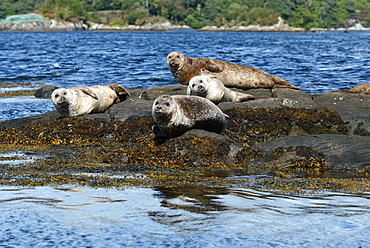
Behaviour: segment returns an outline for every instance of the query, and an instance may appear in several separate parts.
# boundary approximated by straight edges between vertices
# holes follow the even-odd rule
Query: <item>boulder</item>
[[[99,177],[103,177],[102,173],[118,174],[127,171],[142,173],[146,175],[141,183],[153,183],[157,180],[170,179],[172,183],[180,183],[185,179],[194,182],[211,182],[195,172],[211,174],[222,169],[228,175],[235,173],[235,169],[244,173],[268,175],[265,179],[258,178],[259,183],[265,185],[267,180],[274,178],[300,178],[304,176],[320,177],[332,171],[345,171],[365,175],[370,172],[370,143],[368,131],[370,110],[368,96],[353,94],[331,94],[311,96],[303,91],[287,89],[256,89],[244,91],[256,96],[256,100],[239,103],[222,102],[217,106],[228,115],[226,130],[221,134],[212,133],[202,130],[191,130],[176,138],[166,139],[155,137],[151,129],[155,123],[150,113],[154,99],[163,94],[177,95],[186,93],[186,85],[172,85],[141,89],[132,89],[130,98],[114,105],[104,113],[94,114],[79,117],[63,118],[54,110],[45,114],[0,122],[0,152],[17,150],[31,154],[35,159],[34,163],[21,165],[22,169],[5,167],[0,170],[0,182],[19,185],[38,185],[68,183],[95,185],[116,186],[137,182],[133,179],[91,178],[84,174],[93,172],[99,173]],[[220,179],[211,181],[218,184],[224,181]],[[20,170],[27,175],[20,176]],[[76,171],[82,174],[76,177]]]
[[[315,95],[313,98],[318,107],[330,109],[336,111],[340,115],[342,119],[349,127],[349,134],[370,136],[370,95],[364,94],[335,93],[325,94]]]

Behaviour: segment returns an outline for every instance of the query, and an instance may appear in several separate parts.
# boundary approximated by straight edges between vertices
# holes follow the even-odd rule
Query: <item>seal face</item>
[[[59,88],[53,91],[51,98],[54,105],[62,117],[80,116],[92,113],[97,113],[106,111],[113,104],[121,101],[129,96],[129,92],[122,86],[118,84],[109,84],[106,86],[96,85],[89,87],[79,86],[68,88]]]
[[[196,76],[189,80],[189,84],[187,90],[187,95],[194,95],[204,97],[216,104],[223,102],[241,102],[256,99],[253,95],[248,94],[230,90],[231,89],[226,88],[222,82],[216,78],[203,75],[201,76]]]
[[[178,83],[188,85],[191,78],[195,76],[206,75],[215,77],[221,81],[227,87],[233,87],[242,89],[261,88],[285,88],[300,89],[281,78],[275,75],[268,73],[256,68],[248,66],[235,64],[223,61],[200,57],[198,58],[188,58],[179,52],[171,52],[167,57],[167,63],[169,68],[175,79]]]
[[[221,133],[224,129],[226,125],[226,121],[225,114],[213,103],[207,99],[196,96],[191,96],[175,95],[171,96],[167,95],[162,95],[155,100],[152,107],[152,115],[157,125],[153,127],[153,131],[156,136],[176,137],[192,129],[201,129],[212,132]]]

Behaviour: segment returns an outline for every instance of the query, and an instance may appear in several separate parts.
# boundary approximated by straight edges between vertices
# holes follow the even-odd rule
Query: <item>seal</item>
[[[154,102],[152,108],[152,115],[156,123],[153,127],[153,133],[157,136],[174,137],[179,136],[191,129],[201,129],[212,132],[221,133],[224,129],[226,125],[226,116],[216,105],[206,98],[196,96],[176,95],[160,95]]]
[[[200,96],[206,98],[216,104],[223,102],[241,102],[256,99],[253,95],[248,94],[230,90],[231,89],[226,88],[222,82],[216,78],[207,76],[196,76],[189,80],[189,84],[187,90],[187,95],[193,95]]]
[[[262,88],[282,88],[301,89],[293,85],[278,76],[274,75],[253,67],[231,63],[223,61],[200,57],[198,58],[189,58],[178,52],[170,52],[167,57],[167,64],[176,81],[181,84],[188,85],[189,82],[194,76],[205,75],[217,77],[227,87],[231,87],[243,89]]]
[[[51,98],[54,105],[56,109],[62,117],[66,117],[79,116],[86,115],[92,113],[98,113],[106,111],[109,107],[115,103],[121,102],[125,99],[130,95],[128,91],[122,86],[114,83],[115,84],[109,84],[105,86],[97,85],[92,86],[88,87],[83,86],[79,86],[68,88],[59,88],[53,91]]]
[[[50,98],[52,93],[55,89],[59,88],[59,87],[51,85],[48,85],[44,86],[40,88],[35,92],[34,96],[37,98]]]
[[[363,83],[365,84],[360,84],[355,86],[348,90],[328,91],[327,93],[349,93],[366,94],[370,94],[370,83]]]

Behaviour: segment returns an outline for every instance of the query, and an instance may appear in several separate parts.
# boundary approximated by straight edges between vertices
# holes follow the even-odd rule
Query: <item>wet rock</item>
[[[342,98],[340,94],[317,95],[313,98],[303,91],[287,89],[257,89],[245,91],[258,96],[256,100],[240,103],[222,103],[218,105],[228,116],[226,130],[221,134],[210,133],[203,130],[191,130],[176,138],[159,140],[154,138],[151,130],[155,123],[151,115],[151,109],[154,99],[163,94],[185,94],[187,86],[174,85],[130,90],[131,97],[122,102],[115,104],[104,113],[94,114],[79,117],[62,119],[55,110],[41,115],[0,122],[0,144],[18,145],[35,146],[40,149],[52,150],[56,152],[63,150],[66,154],[75,154],[90,163],[124,164],[170,168],[255,168],[271,170],[303,170],[320,173],[327,170],[368,170],[369,139],[369,133],[364,129],[360,132],[358,127],[369,127],[369,100],[366,95],[346,94]],[[86,155],[87,150],[93,151],[90,157]],[[60,161],[68,158],[58,157]],[[355,136],[354,133],[364,136]]]
[[[295,136],[295,137],[290,136],[277,138],[268,142],[260,143],[252,147],[259,150],[263,154],[262,158],[253,161],[250,165],[273,168],[295,167],[305,168],[316,167],[322,170],[358,170],[370,167],[370,137],[347,135],[324,134],[316,135]]]
[[[362,94],[335,93],[334,93],[328,94],[314,95],[314,102],[321,108],[326,108],[331,109],[337,112],[341,117],[343,121],[349,125],[349,134],[370,136],[370,95]]]
[[[290,89],[277,88],[272,90],[272,96],[277,98],[284,106],[287,106],[293,108],[302,108],[309,109],[318,108],[318,106],[313,100],[311,96],[307,93],[303,91],[299,91]]]

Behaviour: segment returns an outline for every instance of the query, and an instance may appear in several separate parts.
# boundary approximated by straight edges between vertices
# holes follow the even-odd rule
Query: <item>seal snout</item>
[[[177,64],[176,59],[172,59],[169,61],[169,65],[172,66],[178,66],[178,62]]]

